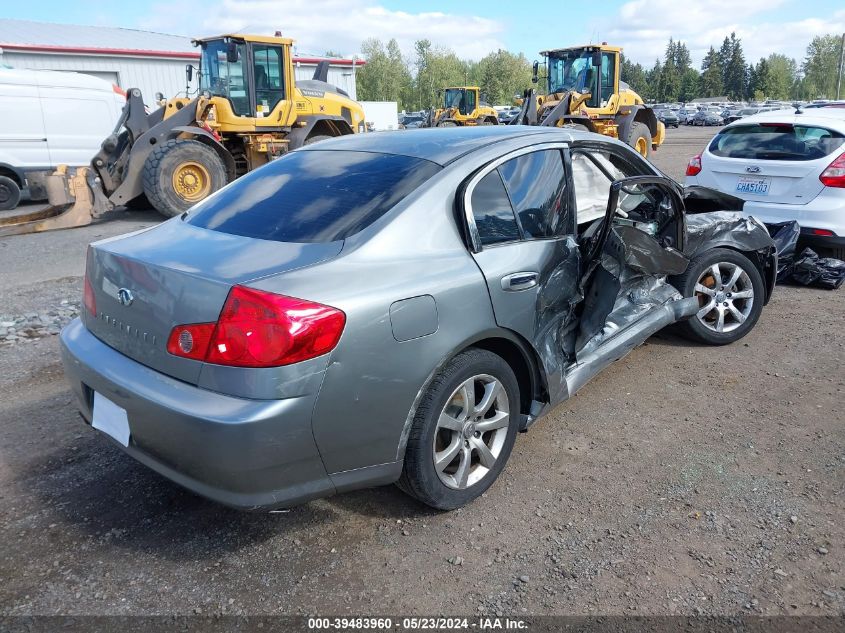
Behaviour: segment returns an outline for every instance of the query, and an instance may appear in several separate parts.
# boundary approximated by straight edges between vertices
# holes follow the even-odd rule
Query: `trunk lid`
[[[174,356],[165,350],[169,334],[176,325],[216,321],[232,286],[311,265],[333,258],[340,253],[343,241],[320,243],[288,243],[255,239],[194,227],[177,218],[154,228],[92,244],[88,254],[87,273],[96,301],[97,317],[83,309],[83,322],[90,331],[106,344],[136,361],[168,375],[193,384],[197,383],[203,362]]]

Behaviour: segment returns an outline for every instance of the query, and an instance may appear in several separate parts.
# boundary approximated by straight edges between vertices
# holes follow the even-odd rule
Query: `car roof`
[[[787,123],[795,125],[814,125],[834,128],[838,131],[845,133],[845,109],[829,108],[814,108],[796,113],[795,109],[790,107],[782,110],[770,110],[751,115],[732,123],[727,127],[734,127],[751,123],[767,122],[780,123]]]
[[[365,133],[348,135],[325,140],[297,151],[324,151],[328,150],[359,151],[400,155],[427,160],[444,166],[472,152],[495,143],[522,138],[546,137],[534,142],[566,141],[590,135],[584,132],[563,130],[559,128],[532,126],[491,125],[479,126],[451,127]]]

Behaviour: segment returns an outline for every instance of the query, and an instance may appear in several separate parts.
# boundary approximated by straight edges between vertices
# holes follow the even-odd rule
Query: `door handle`
[[[518,291],[530,289],[538,285],[539,273],[531,271],[513,273],[505,276],[501,280],[502,289],[506,291]]]

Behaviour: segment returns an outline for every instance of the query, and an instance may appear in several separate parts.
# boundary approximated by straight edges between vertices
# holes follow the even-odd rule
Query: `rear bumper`
[[[213,500],[240,509],[266,509],[289,506],[335,493],[335,489],[326,472],[313,438],[311,416],[317,394],[277,400],[253,400],[229,396],[193,386],[160,373],[121,354],[97,339],[76,319],[61,332],[61,350],[65,373],[78,400],[82,416],[90,424],[92,418],[93,392],[97,391],[127,411],[131,435],[129,446],[122,449],[137,460],[184,487]]]

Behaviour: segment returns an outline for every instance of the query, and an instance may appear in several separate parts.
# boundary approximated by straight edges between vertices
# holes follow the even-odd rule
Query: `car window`
[[[552,237],[566,231],[569,226],[568,207],[566,197],[566,181],[561,152],[557,150],[544,150],[521,155],[502,164],[499,169],[519,221],[525,238],[537,238]]]
[[[422,159],[369,152],[308,150],[292,152],[244,176],[192,208],[185,220],[192,225],[225,233],[260,239],[284,242],[326,242],[342,240],[362,230],[377,220],[441,169],[439,165]]]
[[[839,132],[815,126],[795,126],[791,124],[771,123],[758,123],[726,128],[715,137],[708,148],[711,154],[722,157],[743,159],[803,161],[820,159],[833,153],[845,143],[845,136]]]
[[[471,198],[472,212],[482,245],[487,245],[510,241],[519,240],[520,236],[519,228],[506,190],[498,169],[494,169],[480,180],[474,189]]]

